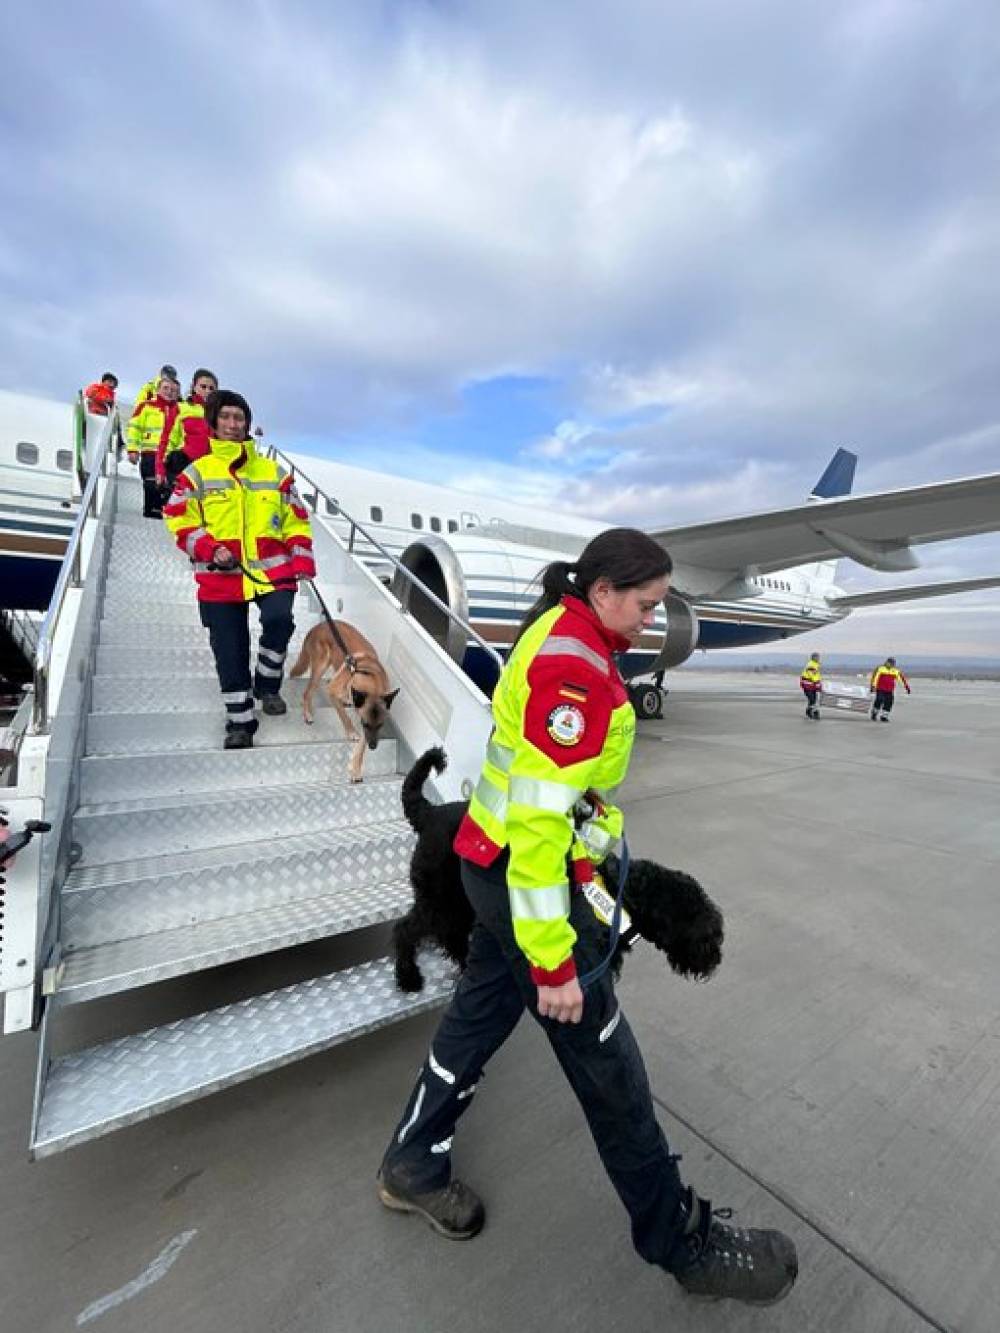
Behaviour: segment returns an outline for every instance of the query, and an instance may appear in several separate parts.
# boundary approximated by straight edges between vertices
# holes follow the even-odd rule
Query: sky
[[[869,491],[997,470],[1000,451],[1000,80],[1000,23],[993,0],[863,0],[824,7],[786,0],[616,0],[426,0],[129,0],[0,7],[0,387],[63,398],[108,368],[120,375],[124,396],[169,360],[185,375],[204,364],[246,395],[271,439],[295,449],[468,489],[618,522],[667,526],[799,502],[839,444],[860,454],[856,489]],[[857,614],[822,636],[829,649],[994,654],[1000,641],[1000,591]],[[1000,572],[1000,536],[924,547],[914,582]],[[845,562],[839,582],[852,591],[887,579]]]

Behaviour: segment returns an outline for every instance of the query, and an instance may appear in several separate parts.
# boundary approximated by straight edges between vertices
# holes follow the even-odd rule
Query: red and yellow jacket
[[[109,385],[102,382],[94,382],[85,389],[83,394],[87,411],[94,415],[108,416],[115,402],[115,389]]]
[[[894,693],[897,681],[902,683],[908,694],[912,692],[907,680],[901,671],[897,667],[884,664],[873,669],[870,680],[870,689],[876,691]]]
[[[299,576],[311,579],[315,574],[310,526],[307,513],[293,486],[293,478],[273,460],[257,454],[252,441],[231,442],[210,438],[210,451],[179,475],[162,517],[194,567],[199,600],[214,602],[244,602],[270,590],[270,585],[285,584]],[[254,578],[240,570],[210,570],[216,545],[225,546]]]
[[[529,962],[534,983],[556,987],[577,975],[572,949],[577,936],[568,919],[571,903],[566,861],[599,861],[621,844],[622,814],[609,800],[626,775],[635,731],[635,714],[611,653],[627,649],[629,641],[605,628],[590,606],[569,595],[530,626],[513,651],[493,694],[494,728],[478,783],[454,844],[457,854],[481,866],[492,864],[506,846],[510,853],[507,881],[515,939]],[[574,834],[574,805],[589,791],[601,802],[599,812]]]
[[[135,408],[127,426],[127,447],[130,452],[153,453],[158,456],[162,441],[168,437],[177,419],[181,403],[168,403],[157,395]]]
[[[811,691],[820,689],[822,684],[821,670],[819,662],[814,658],[810,658],[800,676],[800,685],[803,690]]]
[[[189,460],[194,461],[209,451],[209,435],[204,406],[200,399],[190,397],[184,401],[176,404],[177,410],[173,417],[170,430],[162,430],[156,454],[156,470],[158,474],[165,472],[166,456],[181,448]]]

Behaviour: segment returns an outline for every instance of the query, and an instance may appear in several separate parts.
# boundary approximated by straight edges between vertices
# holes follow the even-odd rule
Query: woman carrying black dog
[[[541,1025],[585,1113],[602,1161],[631,1218],[634,1245],[643,1258],[666,1269],[690,1293],[769,1305],[789,1292],[797,1273],[796,1247],[782,1232],[732,1229],[713,1216],[710,1204],[684,1185],[655,1114],[643,1060],[606,971],[582,987],[579,979],[601,967],[604,937],[583,894],[572,890],[619,843],[623,817],[609,797],[626,775],[635,728],[635,717],[613,655],[636,645],[667,591],[671,560],[660,544],[636,529],[611,529],[591,541],[575,564],[557,560],[543,571],[541,596],[527,615],[493,697],[494,727],[475,794],[455,842],[467,896],[475,913],[467,964],[378,1173],[378,1195],[388,1208],[421,1214],[442,1236],[466,1240],[482,1230],[484,1206],[469,1186],[451,1177],[451,1146],[457,1120],[470,1103],[485,1064],[509,1036],[526,1008]],[[573,819],[586,799],[585,817]]]

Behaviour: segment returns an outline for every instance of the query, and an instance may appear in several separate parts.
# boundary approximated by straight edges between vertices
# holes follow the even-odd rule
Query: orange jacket
[[[84,391],[84,398],[88,412],[95,415],[108,416],[115,402],[115,389],[109,385],[102,382],[93,382]]]

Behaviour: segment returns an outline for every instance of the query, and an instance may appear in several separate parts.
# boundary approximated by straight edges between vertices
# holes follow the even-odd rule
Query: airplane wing
[[[986,475],[874,494],[835,499],[818,499],[791,508],[687,526],[652,530],[650,534],[668,550],[675,562],[719,570],[752,570],[763,573],[801,564],[847,556],[874,570],[899,572],[919,565],[911,546],[1000,530],[1000,472]]]
[[[1000,576],[990,576],[925,584],[905,586],[827,597],[828,604],[834,608],[846,608],[850,609],[968,592],[1000,586]]]

